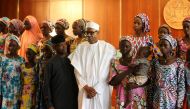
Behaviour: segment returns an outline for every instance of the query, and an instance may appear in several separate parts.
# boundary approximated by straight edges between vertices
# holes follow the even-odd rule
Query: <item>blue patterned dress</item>
[[[0,54],[4,54],[5,42],[5,40],[8,34],[2,34],[4,35],[0,34]]]
[[[24,62],[23,58],[19,57],[15,58],[7,58],[6,56],[2,56],[1,58],[0,67],[0,73],[1,71],[0,78],[0,89],[2,96],[2,108],[0,109],[18,109],[19,103],[20,102],[18,102],[21,95],[21,86],[20,69],[20,65]]]
[[[181,63],[179,59],[175,62],[169,65],[162,65],[157,61],[155,65],[156,75],[156,79],[155,84],[156,87],[154,95],[153,104],[154,109],[176,109],[176,107],[181,108],[182,108],[184,98],[185,94],[185,71],[184,64],[182,61]]]

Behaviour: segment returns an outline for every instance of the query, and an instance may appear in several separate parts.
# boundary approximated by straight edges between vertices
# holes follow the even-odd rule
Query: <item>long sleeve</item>
[[[177,106],[180,108],[182,108],[185,94],[185,72],[184,65],[183,67],[179,67],[178,70],[178,83],[177,87],[178,85],[177,92],[178,93],[177,97],[178,101],[177,99]]]
[[[80,90],[86,85],[87,85],[86,81],[83,79],[79,72],[75,69],[74,70],[77,81],[79,89]]]
[[[53,67],[52,69],[53,65],[52,64],[48,64],[46,68],[45,74],[46,73],[44,77],[44,94],[45,100],[47,107],[49,107],[53,106],[52,99],[51,91],[50,87],[51,77],[53,75],[51,75],[53,71]]]

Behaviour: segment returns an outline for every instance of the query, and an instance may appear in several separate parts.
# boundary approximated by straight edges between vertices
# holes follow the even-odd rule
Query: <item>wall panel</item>
[[[111,43],[116,47],[118,47],[118,45],[120,34],[120,0],[87,0],[83,0],[83,10],[84,18],[87,19],[97,22],[100,26],[100,30],[99,39],[102,39],[107,41]]]

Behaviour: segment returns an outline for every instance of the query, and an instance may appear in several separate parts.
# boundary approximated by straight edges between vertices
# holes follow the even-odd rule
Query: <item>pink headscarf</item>
[[[18,33],[18,34],[22,34],[21,33],[24,28],[24,25],[22,21],[18,19],[13,19],[10,21],[11,25],[12,23]],[[18,35],[18,37],[19,37],[19,36]]]
[[[40,28],[37,21],[35,17],[28,15],[30,16],[28,16],[24,19],[28,19],[31,24],[31,29],[29,30],[25,30],[21,37],[21,48],[19,52],[19,55],[25,58],[26,61],[26,51],[28,47],[30,44],[34,44],[37,45],[39,41],[43,38],[43,36],[41,32]]]

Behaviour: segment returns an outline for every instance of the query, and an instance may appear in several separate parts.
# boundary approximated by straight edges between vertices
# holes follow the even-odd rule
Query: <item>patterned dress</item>
[[[128,88],[127,85],[126,87],[128,79],[124,84],[122,83],[114,88],[116,88],[116,103],[117,101],[116,109],[145,109],[146,105],[146,101],[145,90],[143,87],[139,87],[134,89],[126,89]],[[113,76],[112,74],[113,77],[119,73],[124,72],[122,71],[126,71],[128,70],[128,66],[121,65],[118,60],[115,63],[115,65],[112,71],[114,72],[112,72]],[[126,101],[129,102],[125,105],[125,103]],[[125,108],[124,105],[126,106]]]
[[[21,77],[20,72],[21,74],[20,67],[22,63],[23,65],[23,58],[20,57],[16,58],[7,58],[6,56],[2,56],[1,58],[0,67],[0,71],[2,74],[0,76],[1,84],[0,89],[2,96],[2,108],[0,109],[18,109],[19,105],[19,99],[21,95]]]
[[[176,109],[176,107],[182,108],[184,98],[185,94],[185,75],[184,71],[185,71],[184,67],[184,63],[180,61],[182,60],[177,59],[176,62],[173,63],[169,65],[161,65],[157,60],[155,65],[156,73],[156,82],[154,97],[153,101],[153,105],[154,109]]]
[[[133,53],[132,54],[133,58],[135,58],[138,50],[140,47],[149,46],[149,43],[152,43],[152,36],[146,35],[148,36],[140,37],[128,36],[131,38],[129,40],[133,46]]]
[[[7,34],[3,34],[5,35],[0,35],[0,54],[4,54],[5,42],[5,40],[7,36]]]
[[[186,93],[184,102],[183,109],[189,109],[190,107],[190,91],[189,93],[190,85],[190,69],[188,68],[188,64],[187,62],[185,68],[185,72],[186,86]]]
[[[26,67],[25,64],[22,64],[21,67],[23,82],[22,95],[22,99],[21,108],[19,109],[31,109],[32,106],[34,101],[32,100],[36,99],[34,97],[36,96],[34,92],[35,92],[35,87],[37,83],[37,79],[38,81],[35,71],[35,67],[29,68]]]
[[[37,105],[37,109],[46,109],[45,100],[43,90],[44,84],[44,80],[45,72],[48,61],[48,59],[44,59],[43,57],[41,58],[40,59],[37,64],[37,69],[38,73],[39,77],[38,75],[39,79],[37,93],[37,99],[36,100],[38,104]]]
[[[182,60],[185,61],[186,59],[186,53],[189,48],[190,48],[190,44],[188,45],[183,41],[185,40],[180,40],[178,43],[178,51],[177,52],[179,53],[177,53]]]

